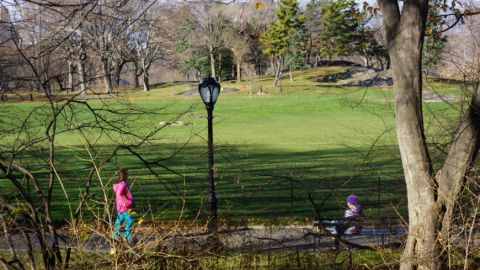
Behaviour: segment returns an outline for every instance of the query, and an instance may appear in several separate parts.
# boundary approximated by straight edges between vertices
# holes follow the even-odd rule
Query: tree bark
[[[67,80],[67,84],[66,87],[67,93],[71,91],[74,91],[73,78],[74,66],[73,62],[69,61],[68,62]]]
[[[442,169],[435,175],[431,162],[425,138],[422,109],[422,74],[421,61],[428,2],[427,0],[417,0],[405,1],[401,14],[397,0],[377,0],[384,17],[385,36],[390,58],[396,98],[396,124],[398,140],[407,189],[409,218],[409,226],[407,241],[401,260],[400,269],[442,269],[446,253],[442,252],[442,248],[448,241],[449,224],[451,220],[456,201],[461,190],[463,182],[471,164],[475,159],[478,153],[479,129],[479,119],[480,97],[478,89],[468,113],[460,125]]]
[[[437,208],[441,210],[439,218],[439,226],[441,245],[448,248],[451,244],[450,230],[451,228],[450,224],[453,218],[453,213],[458,198],[463,186],[465,178],[478,154],[480,137],[480,86],[478,86],[475,94],[472,100],[470,107],[458,129],[453,141],[446,159],[442,168],[437,174],[438,189]],[[442,262],[447,262],[446,258],[448,249],[444,248],[442,255]]]
[[[105,57],[103,57],[102,62],[103,75],[103,79],[105,87],[105,93],[111,93],[112,91],[112,84],[111,80],[110,71],[108,63],[108,59]]]
[[[275,87],[276,87],[279,80],[280,80],[282,67],[282,62],[280,58],[278,56],[276,59],[275,71],[274,86]]]
[[[392,73],[394,81],[394,89],[396,96],[396,111],[395,115],[397,135],[405,178],[407,190],[409,218],[408,239],[401,260],[401,269],[439,269],[438,259],[437,230],[438,217],[435,201],[435,188],[436,184],[430,158],[426,144],[423,126],[422,103],[422,88],[421,61],[424,32],[427,10],[427,0],[416,0],[405,3],[401,16],[397,0],[379,0],[379,5],[384,15],[384,22],[387,45],[392,62]]]
[[[125,61],[121,61],[123,62],[117,63],[115,73],[115,84],[116,86],[120,86],[121,74],[121,73],[126,62]]]
[[[0,86],[1,92],[1,96],[0,101],[1,101],[3,102],[8,100],[7,97],[6,92],[4,87]]]
[[[222,69],[221,70],[222,59],[222,55],[223,54],[219,53],[218,70],[217,68],[218,72],[217,71],[218,75],[218,80],[216,80],[220,83],[221,78],[220,80]],[[215,76],[214,77],[215,79]]]
[[[149,77],[148,70],[144,70],[143,73],[143,81],[144,91],[147,92],[150,90],[149,81]]]
[[[211,72],[210,76],[213,78],[215,78],[216,75],[215,70],[215,64],[214,51],[212,50],[210,50],[210,58]]]
[[[86,93],[86,77],[84,68],[84,64],[82,60],[79,60],[77,64],[77,66],[79,74],[79,78],[80,82],[79,81],[80,86],[80,90],[82,95],[85,95]]]
[[[133,71],[134,71],[134,88],[136,88],[140,87],[139,78],[140,75],[142,75],[143,71],[140,69],[138,64],[137,61],[134,61],[134,67],[135,67]]]
[[[236,67],[237,77],[237,82],[241,82],[241,62],[237,59]]]
[[[137,72],[137,69],[135,69],[133,73],[134,84],[134,88],[135,88],[139,87],[140,83],[139,85],[139,76]]]

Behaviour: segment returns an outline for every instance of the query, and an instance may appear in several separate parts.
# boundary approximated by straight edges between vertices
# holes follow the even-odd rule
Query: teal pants
[[[129,241],[131,240],[131,227],[134,221],[130,214],[127,212],[118,212],[117,215],[116,221],[114,227],[113,237],[114,239],[118,239],[119,235],[123,232],[123,236]],[[120,227],[125,222],[125,226],[124,230],[121,230]]]

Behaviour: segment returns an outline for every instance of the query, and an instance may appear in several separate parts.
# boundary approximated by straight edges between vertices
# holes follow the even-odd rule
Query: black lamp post
[[[211,233],[217,230],[217,199],[215,193],[214,170],[213,145],[213,130],[212,125],[214,105],[220,93],[220,85],[214,78],[210,77],[206,77],[199,85],[198,87],[200,95],[203,101],[206,106],[208,123],[208,154],[209,168],[208,179],[209,183],[208,206],[208,232]]]

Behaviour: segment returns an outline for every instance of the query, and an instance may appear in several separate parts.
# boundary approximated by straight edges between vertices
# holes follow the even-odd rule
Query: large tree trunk
[[[414,4],[406,2],[401,18],[397,1],[378,1],[384,13],[384,21],[389,53],[393,63],[392,70],[396,100],[396,109],[395,116],[398,142],[407,189],[408,203],[408,217],[409,221],[407,242],[401,260],[400,269],[440,269],[438,258],[439,250],[437,243],[438,217],[435,201],[435,190],[436,182],[425,139],[425,135],[423,127],[422,98],[422,79],[421,64],[424,32],[427,9],[427,0],[416,0]],[[390,31],[392,27],[396,31]]]
[[[421,61],[425,23],[427,11],[427,0],[417,0],[404,4],[402,16],[401,17],[397,0],[380,0],[379,4],[384,14],[384,22],[388,49],[393,64],[392,71],[394,82],[394,89],[396,96],[396,111],[395,115],[398,140],[407,189],[409,218],[409,231],[406,245],[401,259],[401,269],[439,269],[438,258],[439,251],[437,243],[437,232],[438,216],[435,201],[435,188],[436,184],[431,162],[426,144],[423,126],[422,103],[422,88]]]
[[[465,176],[478,151],[478,108],[480,104],[480,96],[476,96],[468,114],[460,126],[443,167],[435,177],[425,139],[422,110],[422,75],[421,62],[428,0],[417,0],[405,1],[401,14],[397,0],[379,0],[378,2],[384,16],[385,35],[390,57],[396,97],[396,124],[398,140],[407,189],[409,218],[409,226],[407,242],[401,260],[401,269],[442,269],[445,253],[442,253],[441,245],[445,244],[444,239],[448,236],[449,224]]]
[[[478,155],[480,136],[480,86],[478,86],[469,109],[464,119],[460,125],[451,145],[449,152],[442,168],[437,174],[438,190],[437,206],[441,211],[439,218],[440,243],[444,248],[441,257],[443,263],[447,263],[448,249],[452,244],[450,235],[451,229],[451,223],[454,218],[453,213],[466,176],[470,169],[471,165]]]

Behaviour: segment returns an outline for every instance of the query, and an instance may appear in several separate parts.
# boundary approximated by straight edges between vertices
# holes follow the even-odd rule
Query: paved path
[[[332,237],[318,235],[314,229],[310,226],[267,227],[261,226],[252,226],[254,227],[243,228],[220,232],[217,236],[217,242],[227,250],[265,252],[278,252],[298,250],[304,250],[313,251],[333,248],[334,244]],[[134,234],[134,238],[132,242],[135,245],[147,245],[156,246],[160,243],[167,248],[196,251],[201,251],[209,246],[209,239],[208,235],[201,233],[191,233],[159,234],[155,233],[153,234]],[[74,239],[68,234],[61,234],[60,247],[66,247],[68,242],[75,249],[91,250],[101,252],[107,252],[112,245],[111,238],[100,234],[92,233],[82,240]],[[371,235],[365,236],[361,234],[356,236],[348,236],[345,239],[356,244],[373,247],[377,247],[382,245],[382,237]],[[17,250],[27,250],[27,245],[23,237],[19,234],[12,234],[11,237]],[[397,235],[383,238],[383,244],[388,245],[399,244],[401,240]],[[28,234],[32,240],[32,244],[33,248],[38,250],[40,246],[34,234]],[[0,235],[0,249],[8,249],[8,245],[4,239],[4,235]],[[50,244],[53,238],[48,234]]]

